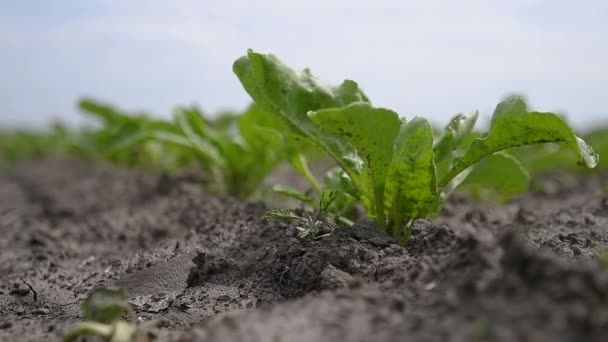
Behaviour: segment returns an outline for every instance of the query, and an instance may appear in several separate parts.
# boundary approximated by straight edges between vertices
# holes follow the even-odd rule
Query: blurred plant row
[[[253,104],[242,113],[224,112],[209,117],[196,107],[180,107],[175,110],[171,120],[157,119],[145,114],[122,111],[114,106],[87,98],[79,101],[78,106],[82,113],[92,118],[88,125],[78,129],[71,129],[61,123],[56,123],[47,131],[35,131],[21,130],[0,132],[0,158],[7,166],[18,161],[49,156],[70,156],[92,161],[104,161],[123,166],[157,170],[172,174],[189,167],[200,168],[206,180],[203,186],[209,191],[228,194],[245,200],[258,188],[268,174],[280,161],[299,158],[293,162],[302,170],[308,172],[304,154],[314,156],[315,152],[295,148],[271,132],[266,132],[264,126],[265,115]]]
[[[608,129],[594,131],[577,137],[562,118],[552,113],[530,112],[522,98],[509,98],[497,105],[489,131],[482,133],[473,130],[478,113],[458,114],[444,129],[432,128],[426,119],[417,118],[407,121],[391,110],[373,106],[354,81],[346,81],[338,87],[325,86],[306,70],[300,73],[293,71],[274,56],[249,52],[234,63],[234,72],[255,102],[241,113],[227,112],[208,116],[196,107],[178,107],[170,120],[164,120],[137,113],[128,113],[110,105],[88,99],[81,100],[78,105],[82,112],[95,120],[90,125],[77,130],[57,123],[47,132],[17,131],[0,132],[0,162],[6,163],[52,155],[65,155],[93,161],[105,161],[124,166],[158,170],[170,174],[192,167],[199,168],[204,177],[202,186],[208,191],[248,199],[259,190],[267,177],[280,163],[288,163],[308,182],[309,191],[298,191],[282,184],[275,187],[275,191],[294,198],[315,209],[319,209],[318,199],[331,198],[331,206],[323,209],[335,217],[345,217],[355,205],[362,205],[370,217],[399,240],[408,235],[401,228],[412,220],[434,214],[454,188],[459,187],[481,198],[504,201],[528,188],[530,177],[554,169],[575,173],[608,170],[608,162],[598,162],[597,154],[608,155]],[[310,161],[326,158],[336,164],[322,179],[316,179],[310,169]]]

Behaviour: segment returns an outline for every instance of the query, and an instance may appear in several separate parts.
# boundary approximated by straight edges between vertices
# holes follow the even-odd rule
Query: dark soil
[[[152,340],[165,341],[600,341],[608,341],[608,272],[594,257],[608,247],[608,200],[605,195],[606,177],[592,176],[550,189],[552,194],[529,193],[503,206],[475,203],[463,197],[453,198],[434,223],[422,220],[415,223],[411,240],[404,247],[394,243],[372,224],[360,224],[351,229],[335,229],[329,225],[323,228],[332,231],[331,236],[317,241],[298,240],[294,224],[262,219],[266,206],[204,194],[196,184],[102,166],[89,165],[72,161],[45,160],[21,164],[0,176],[0,341],[60,340],[68,327],[83,319],[78,303],[96,286],[117,285],[127,288],[138,319]]]

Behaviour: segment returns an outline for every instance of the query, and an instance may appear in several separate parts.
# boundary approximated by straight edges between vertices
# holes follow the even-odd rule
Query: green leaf
[[[129,119],[128,116],[109,105],[101,103],[88,98],[84,98],[78,101],[78,107],[86,114],[94,116],[102,120],[107,124],[116,123],[116,122]]]
[[[275,162],[281,160],[287,160],[310,184],[317,193],[321,192],[320,186],[308,167],[308,163],[305,154],[311,150],[312,145],[308,142],[304,140],[298,135],[290,134],[290,129],[285,124],[282,119],[269,111],[263,110],[260,106],[253,104],[247,110],[239,119],[239,126],[240,132],[246,142],[255,149],[262,151],[273,152]]]
[[[213,128],[219,131],[234,134],[236,133],[235,128],[237,127],[239,118],[243,115],[241,113],[229,111],[223,111],[214,114],[210,124]]]
[[[68,331],[64,337],[64,342],[71,342],[75,341],[82,336],[96,336],[110,342],[133,342],[138,328],[133,324],[128,323],[124,321],[116,321],[111,324],[105,324],[87,321],[89,322],[82,322],[75,325]]]
[[[598,157],[584,141],[575,135],[571,129],[562,118],[553,113],[529,112],[526,103],[520,97],[512,97],[503,101],[497,106],[492,118],[490,130],[486,136],[473,141],[463,156],[455,161],[448,173],[442,178],[439,184],[440,188],[445,187],[453,178],[478,161],[496,152],[510,148],[534,144],[554,142],[560,143],[575,151],[579,157],[580,163],[592,168],[598,164]]]
[[[403,228],[410,220],[427,216],[436,212],[439,206],[435,171],[433,147],[433,132],[428,120],[416,117],[408,123],[403,123],[394,144],[394,154],[386,180],[386,189],[385,194],[387,215],[390,219],[389,228],[397,242],[403,238]]]
[[[223,166],[224,160],[216,147],[210,143],[207,134],[204,120],[199,112],[193,109],[183,108],[179,108],[174,112],[175,121],[182,131],[183,134],[190,143],[193,148],[207,161],[215,164],[219,166]]]
[[[310,117],[324,129],[344,139],[354,146],[359,157],[363,160],[365,169],[363,186],[369,189],[364,192],[372,205],[368,210],[370,216],[375,217],[382,227],[386,222],[384,215],[384,194],[386,175],[393,156],[393,145],[400,128],[401,122],[398,114],[390,110],[382,108],[375,108],[367,103],[354,103],[341,108],[326,109],[311,113]]]
[[[497,152],[485,158],[476,164],[474,168],[460,186],[467,190],[475,197],[482,200],[489,200],[501,203],[506,201],[518,194],[527,190],[530,182],[530,177],[528,173],[518,160],[509,154],[504,152]]]
[[[339,108],[354,102],[368,102],[367,98],[354,81],[346,80],[338,87],[327,86],[318,81],[307,68],[301,72],[296,72],[284,64],[273,55],[264,55],[249,50],[247,55],[240,58],[233,64],[233,69],[245,89],[259,106],[282,120],[291,132],[316,144],[329,154],[351,177],[356,176],[357,170],[344,158],[350,151],[350,146],[335,136],[324,131],[307,116],[308,112],[328,108]]]
[[[239,132],[245,142],[250,146],[257,150],[267,149],[282,150],[281,146],[283,143],[282,135],[280,133],[284,127],[278,127],[278,121],[274,116],[274,115],[264,110],[259,106],[252,103],[243,114],[239,116],[237,120],[238,124]]]
[[[459,114],[454,117],[446,127],[443,136],[434,146],[435,159],[439,160],[444,158],[453,151],[458,148],[463,139],[472,131],[478,117],[478,113],[477,111],[467,115],[463,114]]]
[[[92,291],[86,299],[81,303],[81,307],[87,320],[102,323],[110,323],[118,319],[126,312],[130,311],[131,307],[127,300],[127,294],[125,289],[98,288]]]
[[[355,185],[350,177],[339,167],[334,167],[326,172],[324,179],[324,189],[329,190],[338,190],[358,200],[361,196],[361,190]]]
[[[454,152],[460,148],[463,142],[471,132],[478,118],[478,112],[474,112],[467,115],[463,114],[459,114],[454,117],[446,127],[442,137],[439,140],[434,146],[435,160],[437,171],[437,176],[440,180],[446,172],[447,173],[449,166],[455,157]]]
[[[194,149],[196,148],[193,144],[188,138],[181,134],[176,134],[169,132],[158,131],[156,132],[152,132],[148,134],[149,138],[159,142],[172,145],[187,148]]]
[[[80,322],[75,325],[68,331],[64,337],[64,342],[71,342],[76,341],[78,337],[85,336],[96,336],[108,340],[111,338],[114,329],[113,325],[100,323],[96,322]]]
[[[224,180],[229,193],[243,199],[249,197],[259,186],[274,167],[281,160],[277,150],[280,146],[280,136],[257,125],[265,120],[265,113],[252,106],[238,117],[225,117],[217,127],[206,127],[206,137],[213,146],[217,148],[220,155],[223,159],[222,172]]]

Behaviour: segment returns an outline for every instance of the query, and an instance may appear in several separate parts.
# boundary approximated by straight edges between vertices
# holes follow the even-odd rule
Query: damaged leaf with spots
[[[398,242],[408,235],[408,231],[403,229],[412,219],[423,218],[435,213],[439,206],[439,197],[437,191],[433,148],[433,135],[431,126],[426,119],[415,118],[411,121],[402,124],[398,135],[394,143],[394,153],[388,174],[385,191],[387,202],[387,216],[390,220],[389,231]]]
[[[363,194],[369,199],[364,203],[368,203],[368,214],[377,219],[382,226],[386,220],[384,214],[384,196],[386,175],[393,156],[393,144],[401,123],[398,114],[390,110],[382,108],[375,108],[367,103],[356,103],[341,108],[322,110],[309,114],[313,121],[328,131],[339,136],[352,145],[355,149],[358,157],[362,160],[364,167],[360,180],[359,188],[364,189]]]
[[[496,108],[492,117],[490,130],[484,137],[476,139],[470,145],[462,157],[455,160],[446,175],[442,177],[439,186],[443,188],[462,172],[482,159],[496,152],[516,147],[545,143],[559,143],[575,152],[579,159],[579,163],[591,168],[595,167],[599,160],[598,156],[586,142],[575,135],[573,131],[561,117],[553,113],[537,112],[528,112],[527,105],[521,97],[510,97],[501,102]]]

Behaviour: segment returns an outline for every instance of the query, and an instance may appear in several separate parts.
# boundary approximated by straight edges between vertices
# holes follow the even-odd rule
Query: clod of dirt
[[[211,254],[201,250],[192,260],[195,266],[190,271],[187,279],[187,283],[190,287],[199,285],[208,280],[211,276],[223,273],[227,273],[233,265],[229,260],[223,257]]]
[[[326,289],[336,289],[340,288],[347,287],[355,282],[355,278],[346,272],[336,269],[333,265],[329,264],[320,274],[321,279],[320,284],[321,288]]]

